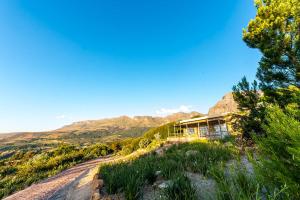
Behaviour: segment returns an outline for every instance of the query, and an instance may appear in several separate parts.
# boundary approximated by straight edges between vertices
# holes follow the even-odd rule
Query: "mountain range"
[[[129,117],[127,116],[122,116],[114,118],[95,120],[79,121],[52,131],[44,132],[31,132],[17,133],[5,134],[0,140],[0,144],[13,144],[26,142],[27,143],[33,142],[46,143],[50,141],[53,142],[59,140],[79,142],[85,141],[85,142],[94,140],[99,139],[104,140],[114,140],[120,137],[134,137],[142,135],[144,132],[153,127],[157,127],[164,124],[175,121],[179,120],[186,119],[197,116],[205,116],[202,114],[197,112],[193,112],[187,113],[180,112],[164,117],[142,116]]]
[[[122,116],[114,118],[95,120],[90,120],[75,122],[52,131],[42,132],[26,132],[20,133],[0,134],[0,146],[9,144],[14,145],[18,143],[27,144],[31,142],[35,144],[36,143],[48,144],[49,143],[58,142],[62,140],[68,142],[95,142],[96,140],[103,141],[111,141],[119,138],[134,137],[141,136],[144,132],[153,127],[157,127],[167,123],[194,117],[205,116],[205,114],[194,112],[186,113],[180,112],[165,117],[143,116],[127,117],[129,116]],[[232,93],[227,93],[222,99],[209,109],[208,116],[217,115],[226,112],[237,112],[237,105],[234,101]]]

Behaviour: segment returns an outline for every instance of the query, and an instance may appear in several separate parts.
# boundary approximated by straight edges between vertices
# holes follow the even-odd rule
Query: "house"
[[[203,138],[223,138],[228,135],[230,135],[231,130],[229,123],[231,115],[231,113],[222,113],[224,114],[220,114],[211,116],[207,116],[196,118],[189,119],[178,121],[178,122],[174,124],[174,130],[173,136],[187,136]]]

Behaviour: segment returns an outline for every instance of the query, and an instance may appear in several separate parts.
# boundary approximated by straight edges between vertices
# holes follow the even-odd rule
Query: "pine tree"
[[[256,75],[259,81],[259,88],[256,82],[253,83],[253,87],[249,89],[249,84],[245,78],[233,88],[234,93],[234,97],[238,104],[243,115],[243,119],[239,120],[242,130],[244,136],[249,137],[251,131],[260,134],[262,129],[260,125],[264,118],[264,104],[273,103],[278,104],[282,109],[288,104],[294,103],[298,110],[300,107],[300,103],[299,99],[295,98],[295,90],[300,88],[300,0],[256,0],[255,3],[257,9],[257,13],[255,18],[249,22],[247,28],[243,30],[243,39],[249,47],[259,49],[262,55]],[[258,90],[262,91],[263,97],[259,98]]]
[[[244,138],[248,139],[251,138],[251,134],[254,133],[258,134],[262,134],[262,128],[260,124],[262,123],[262,119],[264,108],[261,101],[260,94],[258,90],[258,85],[256,81],[253,82],[251,86],[247,80],[244,76],[241,81],[237,85],[233,87],[233,95],[236,102],[238,102],[238,107],[240,111],[241,111],[237,117],[236,121],[235,128],[241,130]]]
[[[243,32],[243,39],[249,47],[259,49],[262,54],[257,73],[257,77],[260,82],[260,89],[264,92],[265,100],[272,103],[276,103],[283,107],[290,100],[281,101],[280,96],[281,93],[288,92],[287,88],[291,85],[300,87],[300,0],[256,0],[255,3],[257,10],[256,18],[249,22],[248,27]],[[278,94],[278,89],[282,90]]]
[[[256,143],[258,144],[260,153],[260,162],[257,163],[260,174],[263,178],[264,184],[271,192],[275,188],[283,188],[285,184],[287,187],[287,191],[283,193],[286,196],[282,199],[300,199],[300,123],[297,119],[299,116],[299,110],[295,109],[293,104],[290,104],[283,109],[278,106],[270,105],[266,110],[266,121],[262,127],[266,134],[266,137],[256,137]],[[300,96],[300,89],[297,94]]]

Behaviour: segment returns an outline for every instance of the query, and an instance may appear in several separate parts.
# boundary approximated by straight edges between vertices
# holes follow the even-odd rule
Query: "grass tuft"
[[[181,173],[177,173],[175,174],[174,174],[169,186],[163,191],[164,196],[166,199],[175,200],[195,200],[196,198],[196,192],[190,181],[186,176]]]

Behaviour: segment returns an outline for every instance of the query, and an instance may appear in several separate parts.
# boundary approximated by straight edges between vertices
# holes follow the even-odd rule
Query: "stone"
[[[162,172],[160,171],[156,171],[155,174],[155,176],[160,176]]]
[[[194,150],[190,150],[186,152],[186,156],[190,157],[188,156],[194,156],[198,154],[198,151]]]
[[[158,188],[162,190],[162,189],[166,189],[168,187],[172,185],[172,181],[168,180],[169,181],[165,181],[159,184],[158,187]]]
[[[207,178],[200,174],[188,172],[185,172],[186,176],[190,179],[191,183],[194,187],[196,191],[195,190],[197,198],[197,199],[206,200],[217,199],[217,194],[216,192],[217,188],[217,184],[214,179]]]
[[[97,192],[95,192],[92,197],[92,200],[100,200],[100,194]]]
[[[164,154],[164,150],[163,149],[159,149],[154,152],[156,152],[158,156],[163,156]]]
[[[100,189],[104,186],[104,182],[103,179],[99,179],[98,182],[98,189]]]

